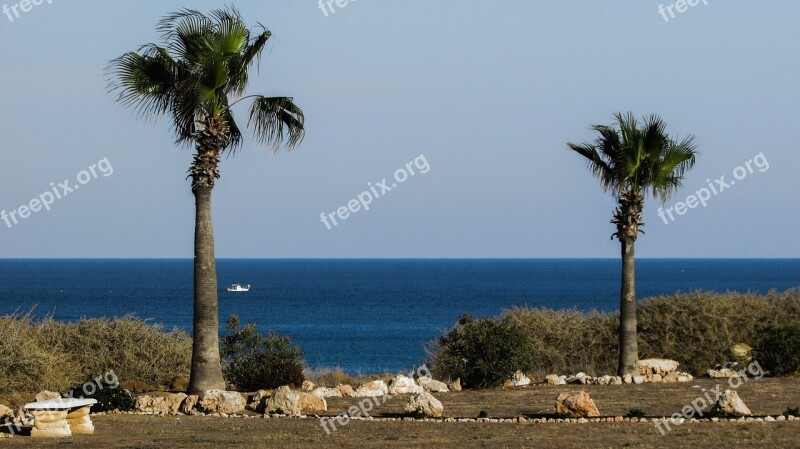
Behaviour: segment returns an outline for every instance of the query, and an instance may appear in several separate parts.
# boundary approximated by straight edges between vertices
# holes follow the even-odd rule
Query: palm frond
[[[268,97],[258,96],[253,102],[250,113],[249,123],[253,128],[255,139],[262,144],[273,145],[273,150],[277,151],[281,144],[285,144],[287,150],[291,150],[302,141],[304,134],[304,116],[302,110],[295,105],[292,98],[286,97]]]

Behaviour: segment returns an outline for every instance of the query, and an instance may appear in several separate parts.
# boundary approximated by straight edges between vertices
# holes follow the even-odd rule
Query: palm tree
[[[194,159],[188,172],[196,204],[194,260],[194,295],[193,350],[189,392],[196,393],[213,389],[226,389],[220,365],[219,346],[218,295],[213,231],[211,216],[211,196],[215,182],[220,176],[218,167],[222,153],[234,153],[243,145],[243,133],[234,118],[233,105],[245,99],[251,99],[248,126],[257,142],[271,145],[276,152],[284,143],[287,150],[293,149],[304,137],[304,115],[289,97],[243,96],[248,84],[250,67],[257,64],[271,33],[263,26],[250,30],[239,12],[233,7],[215,10],[207,15],[195,10],[183,9],[167,16],[156,26],[162,37],[162,45],[150,43],[111,61],[107,68],[110,91],[118,93],[117,103],[133,108],[144,118],[170,116],[177,144],[195,147]]]
[[[600,181],[602,188],[615,194],[618,204],[611,223],[615,225],[618,231],[611,236],[621,242],[622,270],[620,304],[619,357],[618,375],[636,374],[638,362],[637,317],[635,279],[635,243],[641,230],[645,197],[648,193],[664,202],[680,187],[685,171],[694,166],[697,152],[693,136],[689,136],[679,142],[671,138],[665,131],[665,122],[655,114],[645,118],[640,122],[630,113],[615,115],[616,123],[612,125],[594,125],[590,128],[598,134],[594,144],[586,143],[579,145],[568,143],[568,147],[586,158],[590,170]]]

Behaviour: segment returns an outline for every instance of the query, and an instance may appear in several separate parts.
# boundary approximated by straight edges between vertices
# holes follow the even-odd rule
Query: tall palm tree
[[[643,225],[642,218],[646,194],[650,194],[664,202],[680,187],[686,170],[694,166],[697,154],[694,137],[690,135],[681,141],[674,140],[666,133],[664,121],[656,115],[647,116],[640,122],[630,113],[615,115],[616,123],[612,125],[594,125],[590,128],[598,134],[594,143],[575,144],[567,143],[568,147],[586,158],[590,170],[599,180],[604,191],[610,191],[616,196],[618,204],[611,222],[618,230],[611,236],[621,242],[622,270],[620,305],[619,354],[618,375],[636,374],[638,362],[637,315],[635,280],[635,243]]]
[[[118,93],[118,103],[133,108],[144,118],[170,117],[177,143],[195,147],[194,159],[188,172],[196,204],[194,260],[194,308],[192,364],[189,389],[192,394],[213,389],[226,389],[220,365],[219,346],[218,296],[214,242],[211,214],[211,196],[215,182],[220,176],[218,167],[222,153],[233,153],[243,145],[243,133],[234,118],[233,106],[241,100],[252,99],[248,124],[257,142],[271,145],[274,151],[284,145],[290,151],[302,140],[304,133],[304,115],[289,97],[243,96],[249,81],[249,69],[257,64],[271,33],[262,26],[252,29],[247,27],[239,11],[232,7],[215,10],[207,15],[195,10],[183,9],[169,15],[159,22],[157,29],[161,34],[162,45],[147,43],[137,51],[126,53],[110,62],[107,69],[110,91]]]

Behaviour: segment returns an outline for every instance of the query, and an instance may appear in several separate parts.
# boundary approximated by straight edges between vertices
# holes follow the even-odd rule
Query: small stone
[[[55,399],[59,399],[61,396],[59,393],[46,390],[44,390],[35,395],[36,402],[51,400]]]
[[[590,417],[601,416],[599,411],[587,392],[583,391],[575,393],[563,393],[558,396],[555,403],[556,413],[567,413],[576,417]]]
[[[750,410],[741,399],[736,391],[731,390],[727,390],[720,395],[718,400],[714,407],[715,410],[720,412],[726,416],[743,417],[752,415]]]
[[[623,378],[624,385],[625,384],[632,384],[634,381],[633,376],[626,374]]]
[[[424,392],[423,388],[417,385],[413,379],[403,375],[399,375],[391,380],[388,385],[388,390],[389,394],[394,395],[415,394],[419,394]]]
[[[291,391],[290,386],[281,386],[272,393],[265,406],[265,412],[269,414],[288,414],[294,416],[298,416],[302,414],[302,411],[300,402],[301,396]]]
[[[443,406],[439,400],[429,393],[425,392],[411,397],[405,408],[406,413],[411,413],[419,417],[433,417],[437,418],[442,417],[443,410]]]
[[[370,382],[363,385],[358,388],[355,393],[355,397],[379,397],[383,396],[388,395],[388,387],[384,381],[380,380],[377,380]]]

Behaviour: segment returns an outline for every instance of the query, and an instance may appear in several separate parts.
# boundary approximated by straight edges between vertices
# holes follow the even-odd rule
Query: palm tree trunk
[[[202,187],[193,189],[196,202],[194,277],[194,318],[193,327],[194,339],[189,394],[198,394],[208,390],[225,389],[225,382],[222,374],[219,351],[218,295],[215,259],[214,236],[211,217],[211,199],[212,187]]]
[[[638,375],[637,311],[635,281],[635,238],[621,237],[622,272],[620,312],[619,345],[619,355],[618,376]]]

